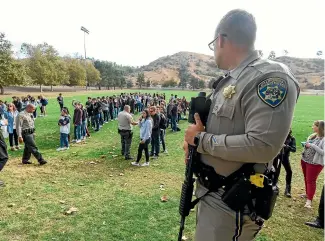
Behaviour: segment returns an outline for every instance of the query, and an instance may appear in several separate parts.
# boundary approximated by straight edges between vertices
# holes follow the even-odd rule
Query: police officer
[[[3,169],[8,160],[7,146],[4,138],[1,131],[0,132],[0,172]],[[4,126],[8,125],[8,122],[5,118],[4,120],[0,120],[0,126]],[[5,185],[3,181],[0,180],[0,186],[4,186]]]
[[[30,104],[28,104],[23,112],[19,113],[17,122],[16,127],[20,143],[24,142],[25,146],[23,154],[22,163],[25,164],[31,164],[30,159],[32,153],[34,156],[38,161],[40,165],[43,165],[47,163],[47,161],[43,159],[43,158],[36,145],[34,136],[35,131],[33,113],[35,109],[34,105]]]
[[[137,125],[138,123],[134,121],[130,113],[130,108],[129,104],[124,106],[124,111],[121,111],[118,115],[118,133],[120,134],[121,138],[121,145],[122,147],[121,154],[125,156],[125,160],[130,160],[134,159],[130,156],[130,151],[132,140],[133,135],[132,128],[133,125]]]
[[[184,151],[188,152],[187,144],[197,147],[197,151],[200,155],[200,163],[208,167],[203,170],[212,170],[215,180],[222,180],[237,171],[246,163],[255,163],[254,168],[256,172],[263,173],[267,165],[280,151],[289,131],[297,99],[299,95],[299,89],[298,84],[288,67],[281,63],[261,59],[258,53],[254,48],[257,27],[254,17],[249,13],[243,10],[236,9],[229,12],[222,18],[216,29],[214,39],[209,45],[210,49],[214,51],[215,60],[218,68],[228,71],[224,78],[220,78],[213,85],[213,91],[210,97],[211,105],[207,122],[205,128],[200,120],[199,115],[195,114],[196,124],[189,126],[185,133]],[[210,182],[211,173],[201,173],[203,178],[198,178],[196,190],[196,197],[201,198],[198,204],[195,241],[228,241],[232,240],[245,241],[253,240],[262,227],[263,220],[256,220],[245,205],[245,212],[235,211],[221,199],[225,191],[224,186],[219,186],[217,182]],[[216,188],[209,194],[207,186]]]

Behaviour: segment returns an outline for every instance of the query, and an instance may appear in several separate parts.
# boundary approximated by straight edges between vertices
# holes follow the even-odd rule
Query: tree
[[[13,84],[21,84],[23,81],[25,77],[25,70],[24,66],[21,61],[15,60],[12,56],[13,53],[11,49],[12,45],[9,41],[5,39],[5,35],[4,33],[0,33],[0,88],[1,94],[4,94],[4,87]]]
[[[317,51],[316,55],[320,58],[323,54],[324,53],[320,50],[318,51]]]
[[[285,56],[288,55],[288,51],[286,49],[284,50],[283,51]]]
[[[172,78],[166,81],[162,84],[162,87],[176,87],[177,86],[177,82],[173,79],[175,78]]]
[[[119,82],[120,86],[119,86],[122,90],[124,86],[125,88],[126,83],[126,80],[124,76],[122,76],[120,80],[120,84]],[[133,86],[133,83],[132,84]]]
[[[69,78],[69,86],[84,86],[86,83],[86,78],[87,76],[86,71],[83,64],[82,64],[80,60],[71,58],[70,59],[66,59],[67,69],[68,74]]]
[[[27,73],[34,83],[40,85],[40,90],[42,93],[42,86],[47,84],[52,86],[59,84],[61,80],[58,76],[64,76],[63,72],[59,73],[55,73],[58,71],[62,71],[62,68],[57,69],[60,59],[58,52],[54,47],[46,43],[36,45],[32,45],[27,43],[23,43],[21,47],[21,53],[27,57],[27,61],[25,62],[27,66]]]
[[[271,51],[268,57],[268,59],[275,59],[276,56],[274,51]]]
[[[189,83],[191,87],[193,90],[198,88],[198,85],[199,81],[195,76],[191,76],[190,79],[190,83]]]
[[[146,87],[149,88],[151,85],[150,79],[147,79],[145,85],[146,83]]]
[[[140,90],[145,83],[145,77],[143,72],[139,72],[141,73],[138,73],[137,78],[137,82],[135,83],[139,86]]]
[[[200,79],[198,82],[198,86],[200,89],[204,89],[206,86],[205,81]]]
[[[126,82],[127,88],[132,88],[134,86],[132,81],[131,80],[127,80]]]
[[[97,70],[92,62],[88,61],[85,64],[86,76],[86,80],[89,86],[90,85],[98,85],[101,79],[101,75],[99,71]]]
[[[190,75],[188,71],[187,65],[185,61],[182,61],[180,66],[179,73],[179,80],[180,78],[179,86],[182,87],[183,90],[187,85],[189,78]]]

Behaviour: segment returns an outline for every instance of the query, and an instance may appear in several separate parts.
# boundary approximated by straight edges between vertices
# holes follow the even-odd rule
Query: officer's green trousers
[[[196,197],[202,197],[197,206],[197,224],[196,228],[195,241],[252,241],[261,229],[261,226],[257,225],[247,214],[243,215],[242,213],[233,211],[220,199],[223,192],[221,188],[219,192],[210,193],[205,196],[203,196],[208,190],[198,184],[196,190]]]
[[[30,160],[31,154],[33,154],[35,158],[39,161],[43,160],[41,153],[39,152],[34,139],[34,134],[25,134],[27,135],[23,135],[23,138],[25,146],[23,154],[22,162]]]

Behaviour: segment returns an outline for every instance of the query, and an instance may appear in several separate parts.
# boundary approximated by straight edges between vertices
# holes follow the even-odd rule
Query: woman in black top
[[[295,138],[292,134],[292,131],[291,128],[284,144],[283,151],[282,163],[284,168],[285,168],[286,174],[286,186],[285,193],[284,193],[287,197],[291,197],[291,187],[292,175],[292,171],[289,158],[290,154],[290,152],[296,152],[296,142]]]

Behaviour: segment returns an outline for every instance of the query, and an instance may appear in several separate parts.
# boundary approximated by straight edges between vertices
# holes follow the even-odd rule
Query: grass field
[[[49,116],[36,119],[37,134],[36,138],[39,149],[49,163],[40,167],[34,159],[34,165],[24,166],[20,164],[22,151],[10,152],[10,160],[0,175],[0,179],[6,181],[6,187],[0,189],[0,240],[83,240],[87,241],[108,240],[128,240],[157,241],[176,240],[179,227],[179,219],[178,208],[181,184],[183,180],[184,168],[182,145],[183,136],[187,123],[183,120],[180,125],[182,132],[172,133],[168,130],[166,138],[168,155],[164,154],[156,161],[151,161],[151,166],[139,168],[132,166],[120,156],[112,157],[120,154],[120,141],[117,131],[116,121],[105,124],[99,133],[94,133],[86,143],[74,145],[68,151],[59,153],[55,150],[59,144],[59,130],[57,123],[59,116],[59,108],[55,99],[50,99],[48,110]],[[283,197],[284,185],[284,171],[282,171],[279,183],[281,190],[273,216],[265,225],[257,240],[262,241],[323,241],[323,231],[310,228],[304,225],[305,221],[313,219],[316,214],[324,175],[319,178],[316,196],[312,210],[303,209],[304,200],[299,197],[304,188],[300,162],[301,146],[291,159],[293,170],[293,199]],[[311,125],[314,120],[324,118],[324,96],[301,96],[295,112],[293,123],[293,132],[299,144],[311,133]],[[192,212],[186,222],[185,235],[189,240],[193,240],[195,225],[195,212]],[[67,106],[73,98],[85,102],[87,95],[98,96],[95,92],[64,98]],[[136,127],[131,152],[135,157],[137,150],[140,130]],[[178,95],[188,97],[197,95],[197,92],[184,92],[178,91]],[[72,206],[79,210],[73,215],[63,214]],[[160,199],[162,195],[167,195],[168,201],[162,203]],[[173,91],[166,91],[168,98]],[[101,91],[100,96],[105,95]],[[159,188],[163,184],[163,189]]]

